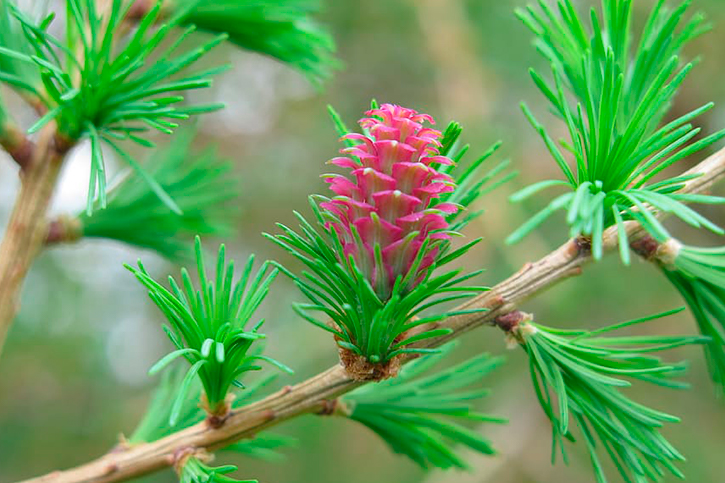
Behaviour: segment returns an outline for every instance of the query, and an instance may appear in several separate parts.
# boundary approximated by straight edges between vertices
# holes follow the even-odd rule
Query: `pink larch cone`
[[[340,151],[350,157],[335,157],[330,163],[352,170],[351,176],[330,175],[325,178],[336,195],[330,202],[321,203],[321,207],[334,214],[337,220],[329,223],[341,238],[346,258],[352,255],[356,263],[382,300],[388,300],[398,276],[405,279],[426,240],[430,241],[416,272],[409,278],[403,293],[426,276],[438,252],[437,241],[450,238],[446,216],[458,211],[458,205],[447,203],[436,203],[439,197],[454,190],[455,185],[451,177],[436,170],[436,166],[452,164],[452,160],[439,154],[441,132],[424,126],[424,122],[435,124],[429,115],[391,104],[384,104],[378,109],[369,110],[359,123],[370,135],[348,134],[342,138],[360,142],[355,146]]]

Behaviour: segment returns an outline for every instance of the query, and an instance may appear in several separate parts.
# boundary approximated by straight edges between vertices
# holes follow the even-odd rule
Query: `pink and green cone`
[[[438,171],[435,167],[454,163],[451,159],[440,155],[439,149],[442,132],[423,125],[435,123],[429,115],[395,105],[383,104],[380,108],[369,110],[359,124],[368,134],[348,134],[341,138],[360,143],[340,151],[347,156],[332,158],[331,163],[351,170],[350,175],[328,175],[326,179],[336,196],[319,206],[334,215],[335,220],[327,224],[335,230],[342,243],[345,257],[351,257],[383,301],[389,298],[397,279],[406,281],[405,291],[424,278],[435,262],[439,242],[450,238],[449,224],[446,217],[459,211],[459,205],[439,201],[440,196],[455,191],[455,183],[451,177]],[[421,263],[413,264],[418,256]],[[416,273],[409,273],[414,268]]]
[[[300,276],[278,265],[298,286],[310,303],[295,304],[295,311],[304,319],[334,335],[340,350],[341,363],[354,380],[379,380],[395,376],[405,355],[429,353],[436,350],[422,341],[451,333],[449,328],[438,328],[429,324],[445,317],[483,311],[478,308],[432,314],[428,311],[440,304],[476,295],[486,288],[465,283],[482,271],[467,273],[460,267],[433,272],[466,253],[480,240],[474,240],[454,250],[449,241],[471,218],[457,219],[460,211],[484,192],[483,185],[505,167],[505,162],[483,177],[480,166],[497,147],[490,150],[452,178],[455,166],[448,154],[459,160],[468,147],[454,148],[461,130],[457,123],[450,123],[445,134],[432,128],[433,118],[410,109],[387,104],[369,110],[360,122],[363,134],[350,133],[333,110],[333,119],[347,147],[331,163],[348,171],[345,175],[335,174],[324,176],[334,194],[333,198],[310,197],[310,204],[317,221],[311,224],[298,212],[300,233],[280,223],[281,235],[266,235],[306,266]]]

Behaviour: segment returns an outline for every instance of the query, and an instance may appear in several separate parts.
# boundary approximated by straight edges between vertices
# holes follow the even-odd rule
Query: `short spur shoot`
[[[201,244],[197,236],[196,241],[196,253],[199,278],[199,289],[195,288],[187,269],[181,269],[181,286],[169,276],[170,291],[155,281],[139,261],[138,268],[126,266],[149,291],[149,296],[169,320],[170,326],[164,326],[164,330],[175,347],[173,351],[162,358],[148,371],[153,374],[159,371],[178,358],[185,358],[191,366],[181,384],[170,414],[169,421],[172,426],[176,424],[193,380],[197,374],[203,386],[202,405],[213,421],[222,421],[229,410],[234,396],[231,391],[233,386],[244,388],[240,378],[249,371],[261,370],[258,361],[265,361],[287,372],[292,370],[273,359],[250,350],[255,342],[266,337],[259,330],[265,320],[248,327],[254,313],[266,296],[277,273],[267,262],[253,275],[254,256],[250,257],[245,265],[240,279],[234,284],[234,261],[227,263],[225,257],[225,246],[221,245],[218,253],[215,280],[207,280]]]

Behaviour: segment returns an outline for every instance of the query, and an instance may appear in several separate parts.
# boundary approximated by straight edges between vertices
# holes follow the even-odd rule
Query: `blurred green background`
[[[237,231],[226,242],[237,260],[251,252],[295,265],[259,234],[274,229],[274,222],[293,223],[292,209],[305,209],[307,194],[325,191],[319,176],[340,147],[324,106],[333,104],[351,126],[374,98],[430,113],[443,125],[452,118],[461,122],[474,152],[482,152],[498,138],[505,142],[497,158],[510,157],[520,177],[485,199],[486,214],[468,230],[468,237],[485,236],[485,241],[463,261],[468,267],[487,267],[484,283],[492,285],[566,240],[562,219],[554,219],[518,246],[506,247],[501,240],[546,201],[545,195],[519,207],[508,204],[506,195],[530,182],[559,175],[534,131],[526,123],[517,104],[524,99],[543,117],[544,99],[534,91],[526,69],[544,64],[530,45],[530,34],[512,14],[525,0],[328,0],[320,19],[332,29],[344,67],[318,92],[302,76],[270,59],[225,46],[209,62],[229,60],[233,66],[204,97],[228,103],[228,109],[202,119],[197,145],[218,145],[222,154],[233,160],[242,180]],[[152,253],[142,253],[111,242],[87,241],[74,246],[54,248],[41,256],[25,283],[22,309],[0,362],[0,483],[4,483],[75,465],[102,454],[136,426],[155,382],[145,371],[170,345],[160,329],[161,319],[141,288],[121,266],[141,256],[157,276],[178,270]],[[586,455],[576,447],[569,467],[550,464],[550,428],[532,393],[523,351],[506,351],[501,332],[485,327],[469,334],[454,357],[459,360],[479,351],[507,354],[508,363],[487,381],[494,390],[481,409],[511,419],[509,425],[480,427],[501,452],[494,459],[470,454],[470,473],[424,473],[407,460],[392,454],[376,436],[353,422],[309,416],[282,425],[275,431],[299,438],[299,447],[288,450],[284,462],[272,464],[220,453],[217,461],[238,463],[241,477],[257,478],[263,483],[454,482],[541,483],[594,481]],[[523,307],[544,324],[562,327],[595,327],[682,305],[675,291],[653,268],[639,261],[626,269],[612,256],[586,270],[583,276],[564,283]],[[684,349],[670,356],[691,359],[691,391],[675,392],[639,386],[627,391],[639,400],[682,417],[682,422],[663,431],[689,460],[682,467],[690,482],[725,483],[725,406],[716,400],[698,349]],[[288,280],[280,278],[263,309],[271,355],[297,369],[296,375],[280,378],[279,384],[291,384],[337,362],[331,337],[294,316],[289,304],[301,297]],[[706,12],[715,29],[688,47],[688,54],[703,58],[686,83],[674,110],[678,114],[714,100],[719,106],[700,120],[706,134],[725,126],[725,1],[693,0],[694,7]],[[87,181],[87,150],[78,149],[66,170],[52,210],[65,213],[83,206]],[[4,227],[17,185],[15,169],[6,158],[0,164],[0,217]],[[689,333],[696,329],[686,312],[643,328],[664,333]],[[682,238],[708,245],[719,242],[678,227],[673,227]],[[653,1],[635,1],[638,25]],[[145,479],[160,482],[175,480],[170,470]],[[725,222],[721,209],[707,213],[717,222]],[[17,108],[17,117],[27,123],[33,116]],[[548,121],[556,133],[562,126]]]

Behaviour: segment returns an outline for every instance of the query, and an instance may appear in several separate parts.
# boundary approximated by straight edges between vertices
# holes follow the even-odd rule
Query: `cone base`
[[[343,348],[339,348],[340,363],[345,369],[348,375],[355,381],[380,381],[397,376],[402,365],[402,356],[397,356],[383,363],[372,363],[363,356],[356,354],[348,349]]]

